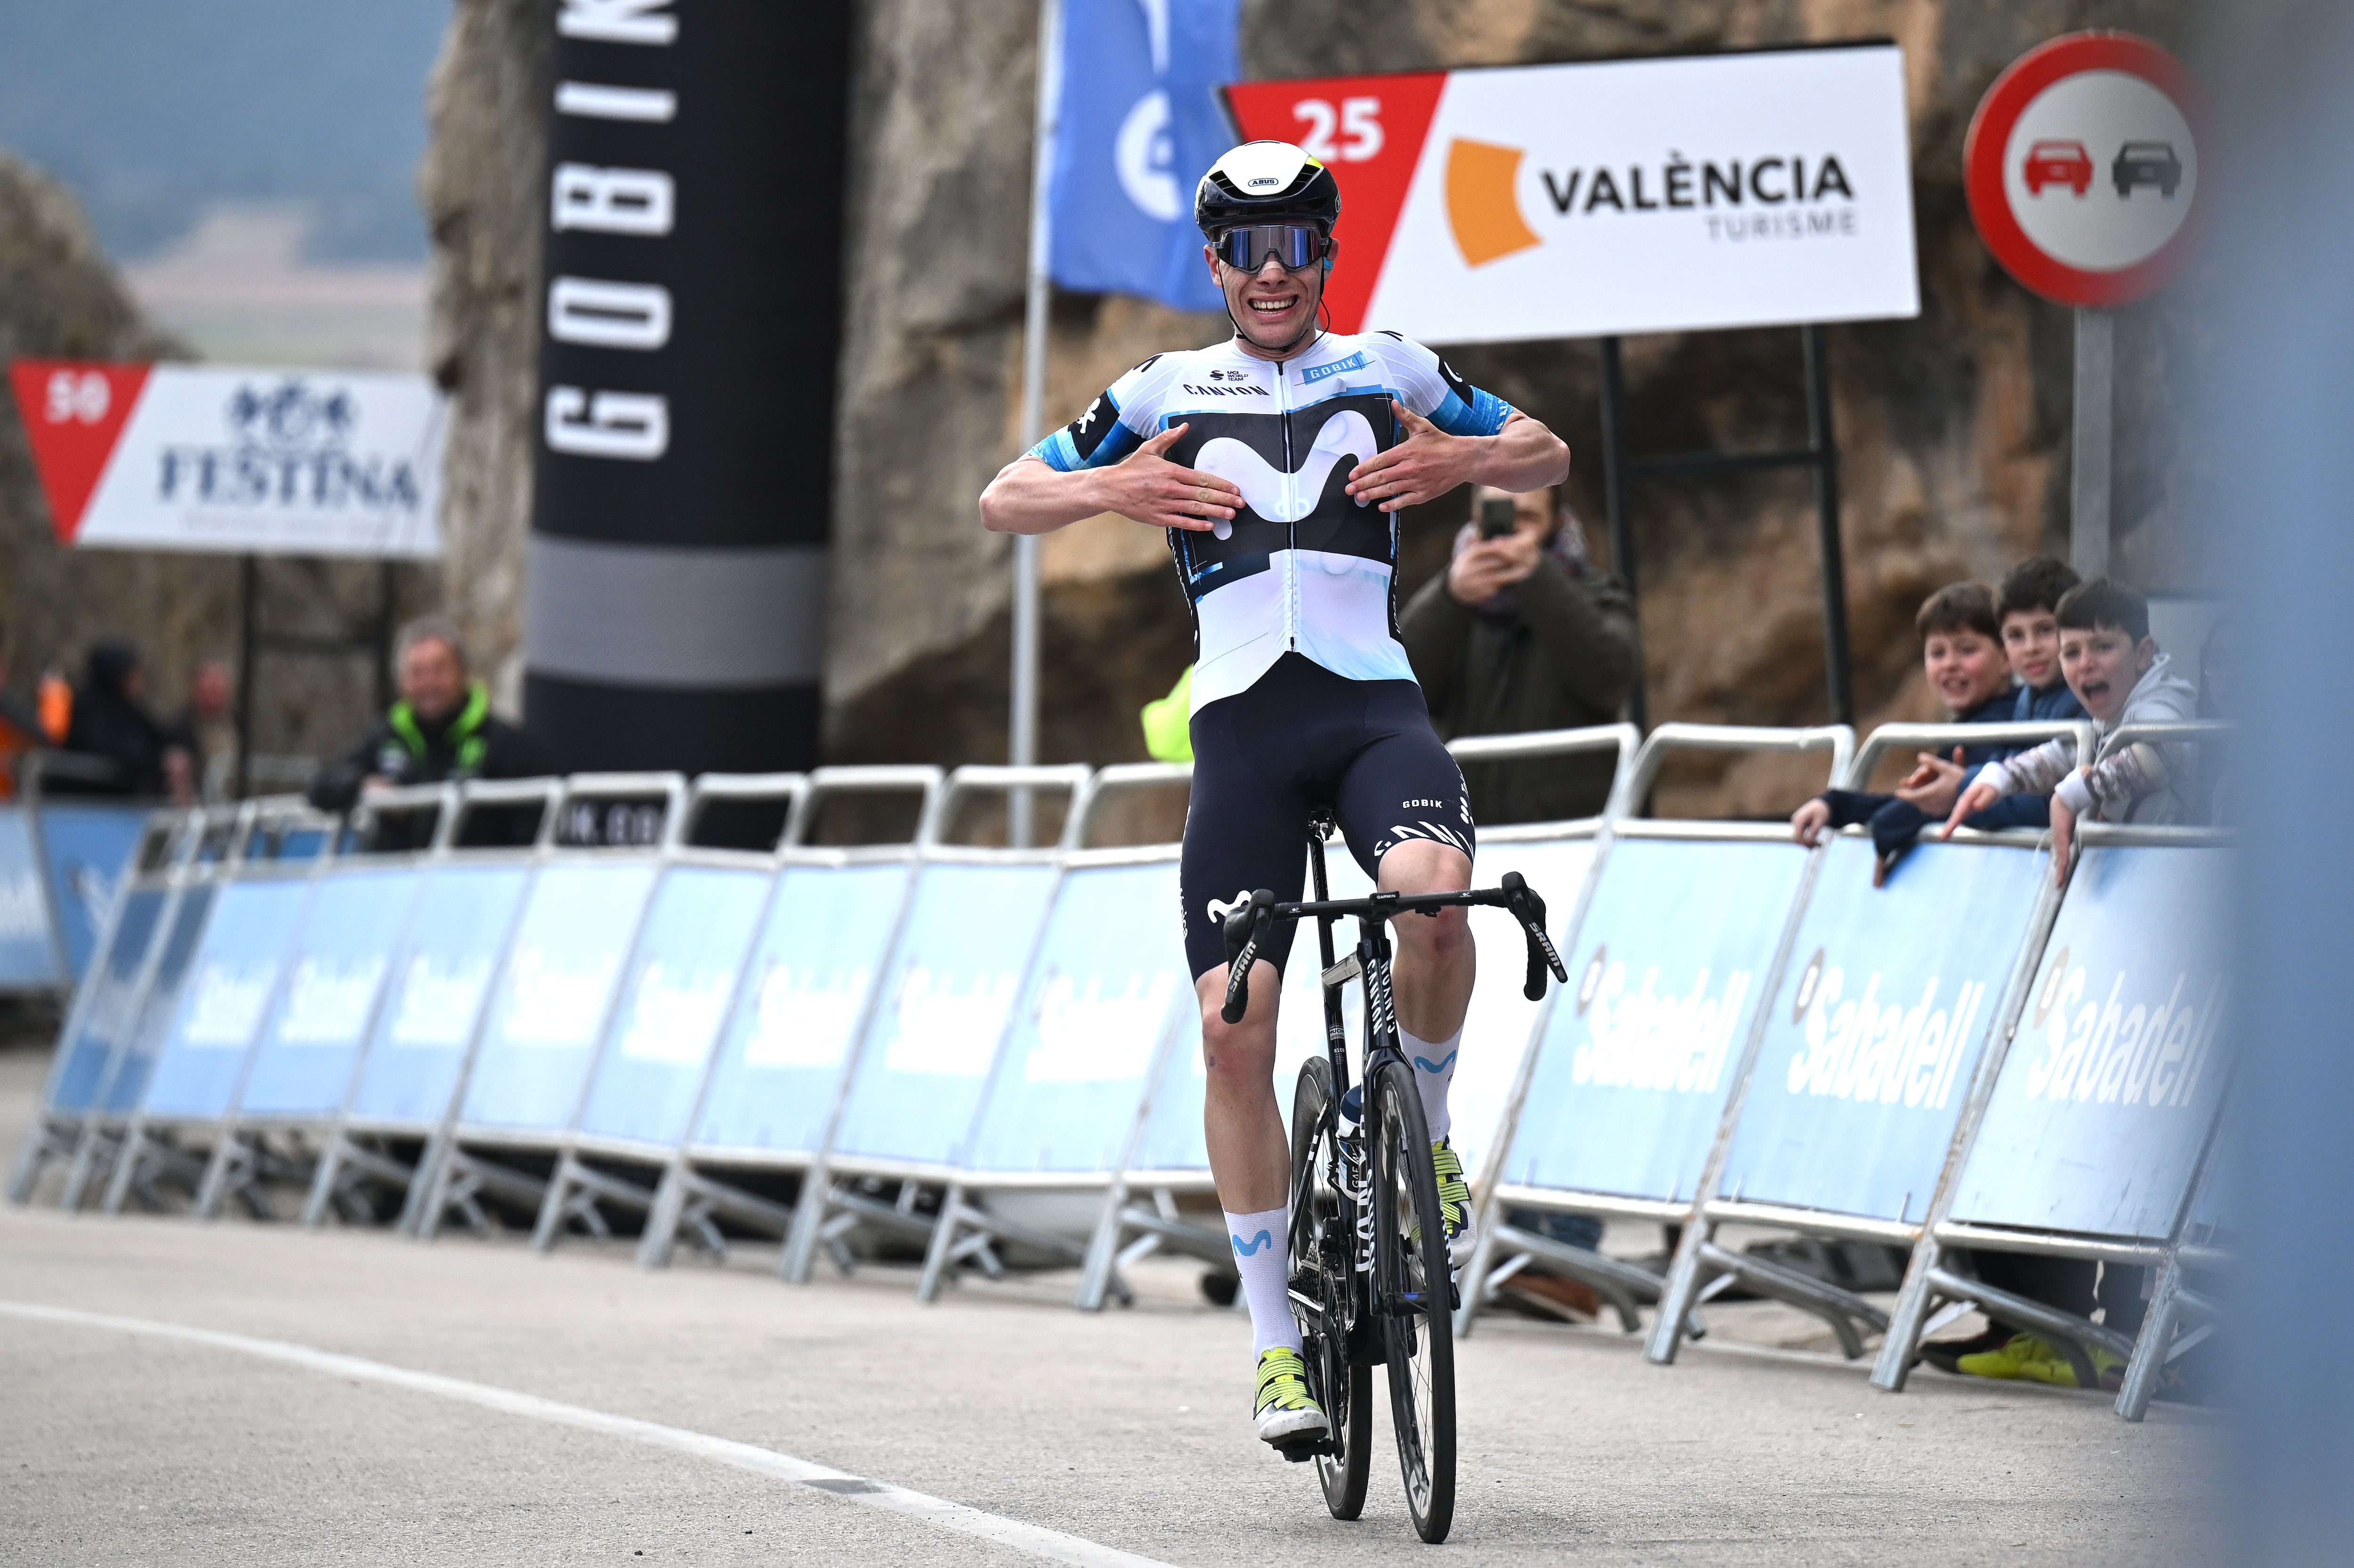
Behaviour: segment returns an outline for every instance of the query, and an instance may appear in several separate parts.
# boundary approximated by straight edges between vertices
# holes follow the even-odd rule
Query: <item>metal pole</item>
[[[1042,435],[1050,291],[1049,263],[1051,231],[1048,200],[1058,115],[1061,0],[1040,0],[1037,92],[1020,420],[1020,446],[1026,451]],[[1037,759],[1041,608],[1038,538],[1025,535],[1015,537],[1012,615],[1011,705],[1008,762],[1015,767],[1034,765]],[[1024,848],[1032,842],[1034,796],[1029,789],[1013,789],[1009,798],[1009,843]]]
[[[1607,334],[1598,341],[1600,366],[1600,414],[1603,440],[1605,507],[1610,545],[1611,568],[1626,587],[1633,609],[1636,629],[1634,671],[1627,708],[1628,718],[1640,729],[1648,727],[1644,662],[1641,649],[1639,599],[1635,546],[1631,528],[1628,490],[1629,477],[1625,432],[1625,394],[1620,337]]]
[[[2071,566],[2086,580],[2108,575],[2110,555],[2114,398],[2114,314],[2101,309],[2079,308],[2074,313],[2074,369],[2071,546]]]
[[[380,713],[389,708],[393,699],[392,650],[397,597],[394,562],[387,560],[380,562],[374,632],[374,655],[373,685],[376,707]]]
[[[249,553],[240,559],[239,649],[236,723],[237,754],[233,778],[233,795],[239,800],[248,797],[252,747],[258,652],[258,558]]]
[[[1839,455],[1834,428],[1827,342],[1821,325],[1809,323],[1801,328],[1808,387],[1809,450],[1815,459],[1826,638],[1827,677],[1831,723],[1853,725],[1855,718],[1850,648],[1840,535],[1840,498],[1839,482]]]

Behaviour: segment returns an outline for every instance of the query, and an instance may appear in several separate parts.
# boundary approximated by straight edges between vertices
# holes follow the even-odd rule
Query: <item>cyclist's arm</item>
[[[1549,429],[1491,394],[1472,386],[1430,348],[1386,331],[1363,340],[1392,374],[1401,440],[1352,471],[1348,489],[1362,503],[1379,503],[1384,512],[1426,503],[1465,482],[1484,483],[1516,494],[1539,490],[1567,477],[1569,450]]]
[[[1058,471],[1038,455],[1026,453],[1003,468],[980,498],[984,525],[993,532],[1032,535],[1052,532],[1089,516],[1112,512],[1150,525],[1199,531],[1213,529],[1215,520],[1233,518],[1243,499],[1231,481],[1168,461],[1160,454],[1185,430],[1182,423],[1144,443],[1129,458],[1109,467]]]

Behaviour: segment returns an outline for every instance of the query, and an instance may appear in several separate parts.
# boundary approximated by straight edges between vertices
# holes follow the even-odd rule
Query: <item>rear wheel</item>
[[[1292,1309],[1303,1330],[1303,1355],[1310,1392],[1328,1415],[1331,1451],[1314,1460],[1328,1509],[1337,1520],[1356,1520],[1363,1511],[1370,1469],[1373,1390],[1370,1368],[1352,1364],[1348,1352],[1348,1297],[1352,1248],[1341,1195],[1333,1183],[1337,1169],[1330,1063],[1314,1057],[1302,1065],[1295,1091],[1290,1143],[1292,1178],[1288,1273]]]
[[[1451,1271],[1426,1118],[1412,1071],[1402,1061],[1384,1061],[1373,1084],[1375,1309],[1385,1343],[1394,1424],[1410,1513],[1419,1538],[1432,1544],[1444,1540],[1450,1529],[1457,1478]]]

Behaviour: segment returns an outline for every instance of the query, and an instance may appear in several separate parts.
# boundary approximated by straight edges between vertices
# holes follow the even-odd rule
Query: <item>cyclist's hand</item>
[[[1240,492],[1230,480],[1170,461],[1162,455],[1189,428],[1181,423],[1150,439],[1127,459],[1101,472],[1105,508],[1148,525],[1194,531],[1211,531],[1218,522],[1231,520],[1244,503]]]
[[[1452,437],[1393,398],[1393,408],[1405,436],[1398,444],[1353,468],[1346,491],[1361,503],[1377,501],[1381,511],[1391,512],[1433,500],[1473,479],[1479,450],[1474,439]]]

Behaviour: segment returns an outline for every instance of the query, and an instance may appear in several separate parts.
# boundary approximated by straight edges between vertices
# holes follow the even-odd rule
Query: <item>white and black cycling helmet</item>
[[[1194,219],[1204,238],[1214,244],[1222,234],[1243,226],[1310,224],[1328,238],[1341,209],[1338,185],[1325,165],[1292,143],[1268,140],[1239,144],[1219,158],[1199,183],[1194,200]]]

